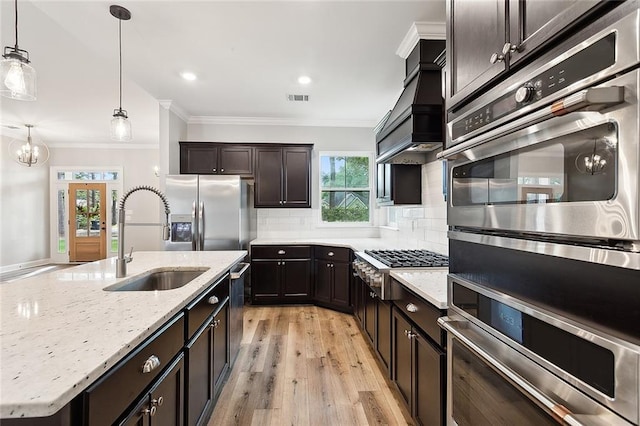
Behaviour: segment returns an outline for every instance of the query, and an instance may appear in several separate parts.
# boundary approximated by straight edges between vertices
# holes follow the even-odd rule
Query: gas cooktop
[[[366,254],[379,261],[391,268],[417,268],[440,267],[447,267],[449,264],[448,257],[437,253],[426,250],[365,250]]]

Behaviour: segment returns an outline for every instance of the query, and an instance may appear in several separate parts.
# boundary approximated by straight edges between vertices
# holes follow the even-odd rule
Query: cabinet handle
[[[215,168],[213,168],[213,172],[217,172],[217,169]]]
[[[408,303],[406,307],[406,310],[411,313],[414,313],[418,311],[418,307],[414,304],[412,303]]]
[[[281,201],[280,199],[279,204],[281,204],[282,206],[283,202],[282,199]]]
[[[330,251],[329,253],[328,251],[328,256],[333,257],[334,256],[334,252]]]
[[[491,64],[494,64],[498,62],[503,62],[505,61],[505,57],[503,54],[496,52],[491,55],[490,60],[489,60]]]
[[[512,53],[519,52],[521,47],[520,45],[512,44],[508,41],[503,47],[502,51],[503,55],[508,55],[506,54]]]
[[[214,305],[220,302],[218,297],[214,295],[214,296],[209,297],[207,301],[209,304]]]
[[[144,415],[155,416],[157,410],[155,406],[150,407],[152,408],[146,408],[141,411],[141,413],[144,417]]]
[[[279,250],[278,253],[279,255],[283,255],[286,254],[285,250]]]
[[[410,332],[410,330],[406,330],[405,328],[404,332],[405,336],[408,336]]]
[[[151,402],[152,406],[162,406],[164,401],[162,396],[161,396],[157,399],[152,399]]]
[[[154,370],[158,367],[159,367],[161,363],[159,359],[156,355],[151,355],[144,363],[142,367],[142,373],[148,373]]]
[[[223,172],[224,172],[224,168],[221,168],[220,171]]]
[[[286,204],[288,202],[285,200],[284,199],[283,204]]]
[[[331,265],[330,263],[326,263],[328,264],[326,265],[328,268],[332,266]]]

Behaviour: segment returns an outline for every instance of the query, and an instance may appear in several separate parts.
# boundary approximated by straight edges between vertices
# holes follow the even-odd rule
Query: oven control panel
[[[499,119],[524,107],[543,100],[547,97],[575,83],[591,76],[607,68],[615,63],[616,33],[611,33],[601,39],[550,68],[521,83],[518,87],[499,97],[481,108],[475,110],[452,124],[452,139],[455,140],[460,137],[482,128]]]

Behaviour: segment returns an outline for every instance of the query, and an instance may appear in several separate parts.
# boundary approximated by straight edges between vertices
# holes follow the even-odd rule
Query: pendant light
[[[18,21],[17,0],[14,1],[15,11],[15,44],[13,47],[9,46],[4,46],[4,52],[2,61],[0,61],[0,94],[5,97],[18,100],[32,101],[36,99],[36,73],[34,68],[30,65],[29,54],[26,50],[19,49],[18,44]]]
[[[131,123],[128,119],[127,111],[122,109],[122,53],[121,30],[121,24],[123,20],[129,20],[131,17],[131,13],[124,7],[116,5],[110,5],[110,11],[111,15],[118,19],[119,60],[119,109],[114,109],[113,118],[111,121],[111,139],[119,141],[128,141],[132,139]]]
[[[12,141],[9,146],[9,152],[10,154],[18,164],[28,167],[36,166],[40,166],[46,163],[49,157],[49,151],[47,147],[43,142],[33,143],[31,135],[31,130],[34,126],[30,124],[25,124],[28,130],[27,142],[23,143],[19,140]]]

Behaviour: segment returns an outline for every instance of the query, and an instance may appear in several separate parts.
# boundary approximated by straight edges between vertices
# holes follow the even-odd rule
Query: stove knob
[[[532,86],[528,85],[524,85],[517,90],[515,94],[515,99],[517,103],[523,103],[528,101],[532,99],[534,93],[534,89]]]
[[[382,275],[378,273],[376,274],[374,274],[372,281],[372,285],[376,287],[381,287],[382,285]]]

